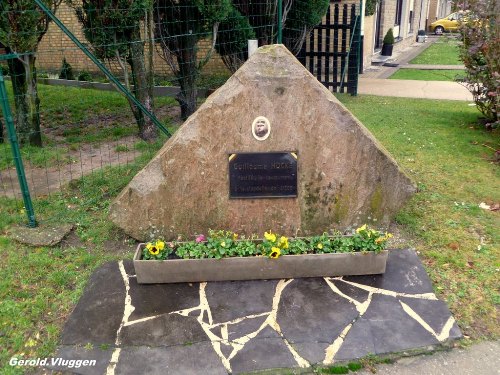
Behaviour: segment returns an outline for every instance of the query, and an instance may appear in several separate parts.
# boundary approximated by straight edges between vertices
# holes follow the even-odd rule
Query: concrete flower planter
[[[275,259],[260,256],[254,257],[240,257],[217,259],[175,259],[159,261],[155,260],[141,260],[142,250],[146,244],[139,244],[133,260],[138,284],[215,281],[273,279],[354,275],[380,274],[385,272],[388,251],[385,250],[377,254],[372,252],[364,253],[307,254],[303,255],[285,255]]]

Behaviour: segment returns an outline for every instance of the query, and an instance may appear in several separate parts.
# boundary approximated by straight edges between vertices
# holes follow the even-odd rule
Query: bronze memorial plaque
[[[265,153],[235,153],[229,154],[229,172],[230,198],[260,198],[297,197],[297,152],[267,152]]]

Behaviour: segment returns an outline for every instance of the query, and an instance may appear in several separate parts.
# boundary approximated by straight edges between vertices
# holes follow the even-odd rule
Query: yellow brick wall
[[[64,57],[73,68],[74,74],[84,70],[91,72],[98,72],[99,70],[91,60],[53,23],[50,23],[48,30],[39,45],[37,56],[37,64],[39,71],[57,73],[60,69]],[[68,29],[84,44],[88,44],[83,34],[83,31],[73,10],[63,2],[60,6],[56,14]],[[227,73],[228,71],[220,58],[215,51],[212,57],[202,72],[209,73]],[[160,75],[171,75],[171,71],[166,62],[162,59],[157,51],[159,47],[155,49],[154,60],[155,74]],[[199,45],[199,57],[202,58],[205,54],[210,45],[210,41],[202,41]],[[106,65],[116,74],[121,74],[121,70],[119,66],[115,61]]]

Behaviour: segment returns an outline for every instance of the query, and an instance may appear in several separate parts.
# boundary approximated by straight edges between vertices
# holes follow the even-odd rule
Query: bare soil
[[[26,178],[28,183],[30,193],[32,197],[37,197],[49,195],[53,192],[60,190],[62,186],[72,181],[99,170],[107,166],[125,165],[132,162],[140,153],[134,150],[134,144],[141,139],[136,136],[128,136],[116,141],[104,142],[96,145],[90,144],[84,144],[77,150],[68,152],[70,163],[44,167],[34,167],[30,165],[25,165]],[[15,168],[11,168],[0,171],[0,196],[5,196],[11,198],[18,198],[22,197]],[[117,151],[116,146],[122,146],[127,148],[131,151]]]
[[[24,163],[26,177],[31,197],[43,197],[57,191],[70,182],[109,166],[126,165],[132,162],[140,155],[140,151],[134,150],[134,144],[141,139],[137,136],[129,136],[123,137],[118,140],[106,141],[95,144],[81,144],[78,149],[71,150],[71,145],[66,144],[63,133],[66,128],[74,126],[85,126],[85,132],[91,132],[110,125],[111,117],[113,121],[118,121],[128,123],[133,123],[133,118],[129,113],[120,115],[92,115],[85,120],[85,124],[75,124],[61,125],[56,128],[43,127],[42,132],[50,139],[58,143],[61,149],[61,160],[68,159],[69,163],[61,163],[44,167],[37,167]],[[0,171],[0,196],[20,199],[22,196],[15,168],[9,168]],[[159,118],[169,118],[171,123],[180,124],[180,109],[176,106],[159,108],[155,111]]]

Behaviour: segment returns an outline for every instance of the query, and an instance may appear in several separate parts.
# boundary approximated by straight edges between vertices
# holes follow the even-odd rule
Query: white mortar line
[[[114,375],[116,366],[118,363],[121,351],[121,348],[115,348],[109,363],[106,371],[106,375]]]
[[[386,295],[394,297],[399,297],[414,298],[432,300],[439,300],[434,293],[412,294],[402,293],[373,287],[362,284],[352,282],[345,280],[341,278],[333,278],[336,280],[340,280],[346,283],[367,291],[372,293]]]
[[[428,323],[417,313],[408,305],[401,301],[399,301],[402,306],[404,311],[412,318],[417,321],[420,325],[435,337],[438,341],[442,342],[449,338],[450,331],[455,321],[452,315],[447,321],[439,334],[430,327]]]
[[[255,314],[246,316],[229,321],[220,323],[217,323],[210,325],[210,328],[215,328],[219,326],[226,325],[236,324],[248,319],[251,319],[268,315],[271,312],[264,312],[266,313]]]
[[[455,320],[453,316],[450,316],[449,318],[443,327],[440,334],[435,337],[439,340],[438,341],[442,342],[446,340],[450,337],[450,332],[452,328],[455,323]]]
[[[206,294],[206,293],[205,289],[207,284],[208,283],[204,282],[200,284],[200,306],[205,309],[206,313],[207,311],[208,324],[212,326],[213,322],[211,311]],[[204,313],[200,314],[200,319],[202,319],[203,314]]]
[[[222,339],[226,342],[228,341],[228,327],[227,325],[223,325],[221,328],[221,335]]]
[[[345,337],[352,327],[354,323],[352,322],[347,326],[346,326],[339,336],[335,339],[333,343],[325,349],[325,358],[323,362],[324,365],[328,365],[333,363],[333,359],[336,353],[338,352],[342,345],[344,341]]]
[[[269,316],[266,320],[271,328],[273,328],[281,337],[292,355],[299,366],[303,368],[310,367],[310,363],[299,355],[299,354],[291,345],[285,338],[277,321],[278,310],[281,297],[283,290],[295,279],[291,279],[287,281],[281,279],[277,286],[275,294],[273,298],[273,303],[271,312]]]
[[[186,309],[174,311],[169,313],[170,314],[177,314],[188,317],[190,315],[188,314],[194,311],[202,309],[201,305],[198,305],[198,306]]]
[[[324,365],[332,364],[335,356],[340,349],[344,341],[346,336],[356,321],[360,319],[367,311],[372,300],[373,292],[369,292],[369,294],[366,301],[356,306],[357,310],[359,314],[351,323],[346,326],[339,336],[335,339],[333,343],[325,349],[325,358],[323,362]]]
[[[249,341],[257,336],[265,327],[269,326],[281,335],[280,329],[276,321],[277,310],[278,310],[281,294],[284,289],[293,279],[287,280],[289,281],[281,280],[278,282],[273,299],[272,310],[268,314],[267,318],[260,326],[257,330],[247,335],[238,338],[232,341],[235,343],[240,345],[236,346],[233,346],[233,351],[228,359],[231,360]]]
[[[115,343],[118,347],[121,343],[120,336],[122,328],[127,323],[130,316],[135,309],[135,308],[132,304],[131,297],[129,293],[130,287],[129,280],[123,265],[123,261],[119,261],[119,267],[125,286],[125,291],[126,293],[124,305],[124,311],[121,323],[117,331],[117,334]]]
[[[124,325],[124,327],[133,325],[135,324],[144,322],[150,320],[158,318],[167,314],[159,314],[161,315],[152,316],[139,319],[131,321],[126,322]]]
[[[325,277],[324,279],[328,285],[332,290],[334,292],[347,300],[355,305],[357,310],[361,304],[360,302],[350,297],[339,290],[338,288],[329,278]]]
[[[195,309],[200,309],[200,313],[197,319],[198,322],[210,340],[214,350],[221,360],[222,363],[228,372],[232,373],[231,366],[229,361],[224,355],[221,350],[221,342],[222,338],[217,336],[210,330],[210,326],[213,322],[209,304],[207,299],[205,290],[207,283],[200,283],[199,291],[199,295],[200,301],[199,306]],[[208,323],[203,321],[204,312],[207,312]]]

